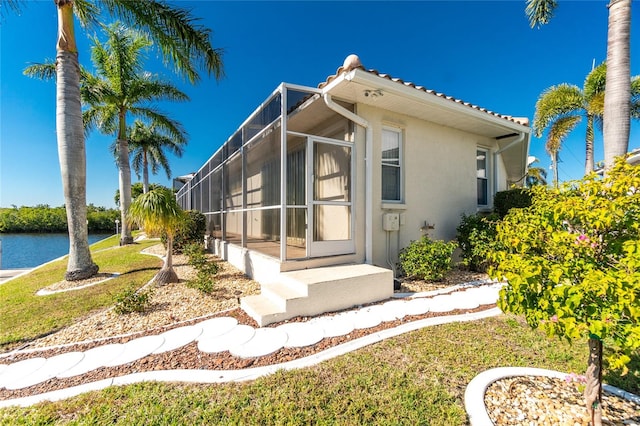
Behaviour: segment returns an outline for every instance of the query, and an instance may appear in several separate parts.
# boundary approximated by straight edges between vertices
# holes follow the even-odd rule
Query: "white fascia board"
[[[414,87],[407,86],[402,83],[393,81],[359,69],[356,69],[347,74],[347,80],[366,85],[376,89],[381,89],[385,92],[391,93],[421,102],[430,104],[481,120],[488,121],[508,131],[531,133],[530,127],[481,111],[470,106],[429,93],[423,91]],[[343,74],[330,83],[323,91],[330,91],[330,88],[340,83],[345,78]]]
[[[347,73],[343,73],[335,77],[336,78],[322,88],[322,94],[329,93],[330,95],[331,90],[336,86],[342,83],[347,75],[350,78],[346,78],[349,82],[351,80],[356,70],[352,70],[351,72]]]

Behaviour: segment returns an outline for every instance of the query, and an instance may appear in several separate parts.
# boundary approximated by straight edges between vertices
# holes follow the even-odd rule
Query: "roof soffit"
[[[518,132],[530,133],[530,128],[517,122],[513,118],[500,115],[444,95],[429,91],[423,87],[381,76],[377,73],[359,68],[346,73],[341,73],[320,85],[324,93],[328,93],[336,98],[351,102],[364,104],[401,113],[421,119],[486,137],[496,138]],[[381,95],[374,94],[379,90]]]

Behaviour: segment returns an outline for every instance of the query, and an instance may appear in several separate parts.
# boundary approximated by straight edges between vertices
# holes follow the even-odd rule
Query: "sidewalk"
[[[1,284],[19,275],[24,274],[31,271],[33,269],[31,268],[22,268],[20,269],[0,269],[0,284]]]

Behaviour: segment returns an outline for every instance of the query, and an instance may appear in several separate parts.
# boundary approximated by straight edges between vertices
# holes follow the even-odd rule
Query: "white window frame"
[[[491,207],[491,187],[491,172],[492,168],[491,159],[491,152],[489,149],[479,146],[476,149],[476,189],[479,179],[483,179],[486,183],[486,204],[481,204],[479,201],[479,194],[477,194],[477,205],[479,209],[483,209]],[[484,167],[484,176],[480,176],[480,170],[478,167],[478,157],[481,152],[485,154]]]
[[[403,130],[400,128],[389,126],[382,126],[382,132],[380,154],[381,156],[381,196],[382,202],[389,203],[403,203],[404,199],[404,176],[403,145]],[[382,184],[382,180],[384,177],[382,170],[385,167],[395,167],[399,169],[399,187],[398,189],[399,199],[384,199],[383,192],[384,185]],[[382,159],[384,134],[386,132],[391,132],[397,135],[398,141],[398,158],[393,160],[397,160],[397,164],[388,164],[389,159]]]

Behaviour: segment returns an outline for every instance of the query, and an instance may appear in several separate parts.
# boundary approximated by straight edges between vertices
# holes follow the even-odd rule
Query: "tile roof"
[[[341,66],[337,69],[336,74],[328,76],[326,80],[318,85],[319,90],[323,88],[341,75],[354,69],[359,69],[374,75],[424,92],[437,97],[466,106],[475,110],[525,126],[529,126],[529,119],[525,117],[514,117],[497,113],[478,106],[426,88],[411,82],[407,82],[399,78],[392,77],[388,74],[382,73],[374,69],[365,69],[355,55],[350,55],[345,61],[345,65]]]

